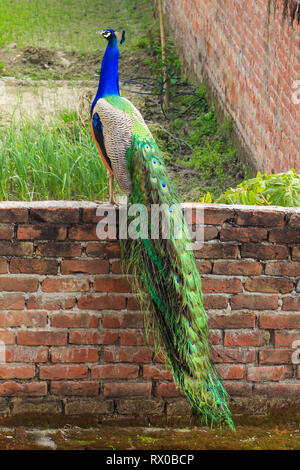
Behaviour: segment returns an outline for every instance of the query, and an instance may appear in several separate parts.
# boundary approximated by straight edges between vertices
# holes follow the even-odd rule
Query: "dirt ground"
[[[144,450],[277,450],[300,450],[300,426],[295,424],[286,426],[259,427],[253,426],[239,426],[235,435],[226,430],[220,431],[203,428],[186,428],[122,427],[102,426],[86,429],[69,425],[56,429],[45,429],[18,427],[0,428],[0,450],[20,450],[24,449],[41,450]]]

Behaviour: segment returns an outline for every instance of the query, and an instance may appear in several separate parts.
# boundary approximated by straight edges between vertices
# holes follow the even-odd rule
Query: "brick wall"
[[[235,129],[241,143],[257,169],[262,171],[277,172],[287,170],[293,167],[299,172],[300,167],[300,27],[295,19],[292,26],[289,15],[283,15],[285,0],[222,0],[163,0],[169,23],[175,34],[176,41],[189,73],[193,77],[203,78],[207,80],[222,108],[232,116]]]
[[[0,416],[17,415],[28,412],[65,414],[69,416],[91,412],[105,421],[138,419],[144,425],[149,418],[154,425],[162,416],[190,415],[189,407],[172,382],[170,373],[161,356],[155,358],[152,345],[146,345],[143,327],[143,316],[124,276],[120,273],[119,246],[117,240],[99,241],[96,235],[96,203],[0,203],[0,347]],[[300,392],[300,367],[292,362],[293,342],[300,339],[300,209],[254,208],[242,206],[202,205],[204,209],[205,245],[196,254],[202,279],[213,347],[213,357],[235,404],[243,403],[247,407],[251,401],[257,406],[261,401],[280,400],[286,403],[298,397]]]

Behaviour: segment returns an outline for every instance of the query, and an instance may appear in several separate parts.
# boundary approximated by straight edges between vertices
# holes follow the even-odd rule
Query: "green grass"
[[[76,115],[65,113],[59,119],[47,125],[37,118],[34,123],[28,120],[18,124],[12,123],[10,128],[0,128],[0,200],[47,200],[51,199],[76,200],[92,200],[96,199],[105,200],[107,196],[107,186],[106,169],[102,163],[96,147],[90,135],[89,127],[83,127],[76,122]]]
[[[151,22],[152,14],[152,2],[147,0],[28,0],[0,0],[0,47],[16,42],[17,47],[32,46],[40,46],[55,50],[60,49],[70,51],[93,52],[105,49],[105,42],[94,33],[98,30],[110,27],[116,30],[126,29],[128,33],[127,40],[127,49],[133,49],[136,43],[147,35],[147,26]]]

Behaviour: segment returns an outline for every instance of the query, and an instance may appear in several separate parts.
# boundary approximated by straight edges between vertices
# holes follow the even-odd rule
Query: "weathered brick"
[[[31,225],[19,225],[17,229],[17,236],[18,240],[65,240],[67,232],[66,228],[58,225],[54,225],[42,224],[35,225],[29,224]]]
[[[229,241],[250,242],[259,242],[267,238],[267,230],[263,228],[241,227],[223,227],[220,233],[220,237],[221,241]]]
[[[79,298],[78,302],[78,306],[80,309],[101,310],[105,309],[116,310],[126,309],[126,297],[118,295],[104,295],[100,296],[92,295],[87,296],[83,296]]]
[[[26,311],[11,311],[13,312],[0,313],[0,327],[15,327],[19,326],[34,327],[45,327],[47,322],[47,311],[36,311],[32,312]]]
[[[139,383],[137,382],[133,383],[129,383],[113,382],[111,383],[105,383],[103,392],[105,397],[132,397],[134,396],[141,397],[139,396],[148,397],[151,395],[151,390],[152,386],[151,383]]]
[[[172,380],[172,375],[170,369],[168,368],[155,365],[144,365],[143,368],[143,377],[147,379],[158,380]]]
[[[259,363],[262,364],[291,364],[292,362],[292,356],[293,350],[289,349],[267,349],[263,350],[259,350]]]
[[[229,329],[234,328],[234,329],[241,328],[254,328],[255,324],[255,314],[251,313],[233,313],[235,314],[215,315],[211,315],[208,319],[209,328]]]
[[[8,345],[15,344],[15,333],[12,331],[0,330],[0,345],[2,341],[5,345]],[[1,352],[1,348],[0,350]]]
[[[53,348],[51,351],[51,361],[56,363],[77,363],[94,362],[98,362],[98,349],[90,347],[81,347],[83,348],[77,347],[67,348],[61,347],[63,348]]]
[[[102,328],[108,328],[112,329],[117,328],[139,328],[143,327],[144,323],[143,316],[141,313],[125,313],[122,315],[115,313],[103,313],[102,318]]]
[[[289,254],[288,247],[284,245],[279,245],[252,243],[246,243],[241,246],[241,258],[251,258],[263,260],[287,259]]]
[[[96,225],[94,224],[91,224],[87,225],[74,225],[70,227],[68,231],[68,235],[69,239],[74,240],[98,240],[98,237],[96,233]]]
[[[204,307],[207,309],[219,309],[223,310],[227,308],[228,302],[228,297],[222,295],[206,294],[204,297]]]
[[[162,415],[164,410],[164,404],[162,400],[153,399],[149,399],[145,398],[141,399],[136,398],[132,399],[128,399],[124,398],[126,399],[121,399],[117,401],[117,409],[119,414],[124,415]]]
[[[196,258],[213,259],[234,259],[238,257],[239,250],[237,245],[231,245],[227,244],[225,245],[221,243],[217,242],[218,243],[205,244],[201,249],[194,252]]]
[[[119,333],[115,331],[105,331],[101,332],[96,330],[97,331],[89,331],[81,330],[79,331],[71,331],[69,334],[69,344],[96,344],[113,345],[117,343],[119,335]]]
[[[266,263],[265,273],[268,275],[279,276],[300,276],[300,263],[294,262],[270,262]]]
[[[142,363],[148,363],[152,362],[153,351],[149,348],[143,347],[144,348],[132,347],[127,347],[125,348],[104,348],[103,358],[104,362],[119,362]]]
[[[115,278],[111,277],[101,278],[96,277],[94,281],[93,286],[95,291],[100,292],[117,292],[122,293],[127,292],[131,292],[131,286],[127,279],[123,277]]]
[[[279,227],[285,225],[285,215],[284,211],[280,212],[277,211],[263,210],[261,208],[258,210],[243,210],[245,209],[239,211],[237,216],[236,223],[239,225],[248,226],[248,225],[252,226],[275,227]]]
[[[82,259],[78,260],[63,260],[61,263],[61,274],[76,274],[80,273],[87,274],[107,274],[109,271],[109,262],[106,260],[85,260]]]
[[[197,260],[196,263],[198,270],[200,274],[207,274],[211,273],[212,269],[212,263],[209,261],[208,260],[202,261]]]
[[[28,218],[28,213],[29,213],[28,209],[24,208],[12,207],[7,208],[3,207],[0,207],[0,222],[3,223],[22,223],[27,222]]]
[[[104,415],[113,413],[114,404],[112,400],[105,400],[102,395],[98,397],[90,398],[82,397],[78,399],[73,400],[69,398],[65,400],[65,415],[83,415],[81,414],[90,415]]]
[[[120,345],[123,346],[142,346],[146,345],[146,340],[145,335],[143,331],[135,330],[130,330],[128,331],[122,331],[120,335]]]
[[[7,310],[11,309],[16,310],[23,310],[25,306],[25,302],[24,295],[20,294],[11,293],[9,294],[3,293],[5,294],[0,294],[0,310]]]
[[[241,260],[243,261],[215,261],[213,267],[213,274],[232,275],[258,275],[262,273],[262,264],[256,261]]]
[[[47,310],[70,309],[74,307],[76,300],[76,296],[68,296],[61,294],[55,294],[57,293],[50,294],[40,294],[32,296],[28,299],[27,306],[28,309],[38,309],[42,308]]]
[[[224,342],[224,346],[246,346],[244,347],[251,346],[262,346],[263,342],[263,337],[262,333],[258,331],[254,331],[250,333],[245,333],[237,331],[235,332],[226,332],[225,335]]]
[[[277,243],[276,242],[288,244],[291,243],[299,243],[300,241],[300,231],[298,230],[287,230],[285,227],[284,229],[280,228],[275,228],[270,230],[269,237],[269,241]]]
[[[60,207],[50,207],[45,208],[31,207],[30,212],[31,219],[40,222],[45,222],[51,224],[68,224],[75,223],[79,221],[79,208],[75,208],[67,207],[68,208]]]
[[[36,346],[43,345],[54,346],[67,345],[67,332],[57,331],[31,331],[25,330],[27,331],[19,331],[17,337],[17,344],[22,345],[29,345]]]
[[[296,246],[292,248],[292,259],[295,261],[300,261],[300,246]]]
[[[238,279],[227,279],[215,277],[211,277],[207,278],[202,276],[202,289],[204,293],[237,293],[242,292],[242,282]]]
[[[231,306],[233,310],[242,309],[266,310],[274,310],[278,308],[278,296],[274,295],[269,295],[267,296],[251,294],[252,295],[242,294],[238,294],[233,296],[231,300]]]
[[[168,383],[161,383],[155,387],[155,396],[160,397],[167,398],[178,397],[183,395],[183,393],[180,389],[176,387],[175,383],[171,382],[166,382]]]
[[[251,382],[277,381],[280,381],[287,378],[291,378],[293,375],[293,370],[292,366],[249,366],[247,370],[247,380]]]
[[[91,369],[91,377],[94,379],[134,379],[138,377],[139,369],[139,365],[111,364],[103,365],[93,366]]]
[[[260,277],[258,278],[248,278],[245,283],[245,288],[247,291],[254,292],[277,293],[282,293],[284,294],[292,291],[294,286],[292,281],[288,279],[268,278],[264,278]]]
[[[5,379],[19,379],[24,380],[34,378],[35,374],[35,366],[31,365],[5,365],[1,364],[0,367],[0,376],[2,380]]]
[[[93,396],[98,395],[99,391],[99,382],[83,381],[78,382],[66,381],[52,381],[50,389],[51,390],[51,394],[55,395],[64,396]]]
[[[215,347],[211,349],[212,359],[215,363],[250,363],[255,361],[255,350],[238,349],[224,348],[219,347]]]
[[[0,382],[0,395],[3,396],[41,396],[47,394],[47,382],[41,382],[19,383],[11,381],[6,382]]]
[[[0,255],[3,256],[31,256],[33,252],[33,243],[31,242],[4,241],[0,241]]]
[[[41,380],[45,380],[68,379],[83,379],[88,377],[88,370],[87,366],[81,365],[49,365],[43,365],[39,367],[39,376]]]
[[[6,348],[5,352],[5,356],[6,362],[10,363],[14,362],[15,363],[28,363],[26,362],[35,363],[40,363],[48,361],[48,347],[27,347],[19,346],[14,348]]]
[[[14,274],[20,273],[29,274],[35,273],[36,274],[45,274],[50,275],[57,274],[58,268],[58,263],[56,260],[44,259],[23,259],[13,258],[10,263],[10,272]]]
[[[57,415],[62,413],[62,406],[61,401],[53,398],[49,397],[42,396],[41,398],[35,397],[14,398],[12,401],[13,408],[12,409],[12,414],[13,416],[17,415],[30,414],[36,415],[47,414]]]
[[[294,229],[300,229],[300,214],[292,214],[289,220],[289,226]]]
[[[244,366],[238,365],[232,365],[224,364],[222,365],[218,364],[217,363],[216,368],[224,380],[238,380],[243,379],[244,375],[244,370],[245,370]]]
[[[282,310],[287,311],[295,311],[299,312],[300,310],[300,295],[298,295],[294,297],[289,296],[283,298],[282,309]]]
[[[68,258],[77,257],[81,256],[82,247],[79,243],[69,242],[43,242],[37,244],[36,252],[37,256],[48,257],[61,257]]]
[[[79,278],[71,277],[69,278],[65,277],[60,278],[47,278],[43,281],[42,286],[42,290],[46,292],[85,292],[89,290],[89,280],[86,278]],[[0,279],[0,285],[1,283],[1,277]]]
[[[35,277],[18,276],[6,276],[4,277],[0,277],[0,290],[3,291],[13,291],[32,292],[37,290],[38,288],[39,282]]]
[[[99,316],[86,313],[60,312],[58,313],[51,313],[50,318],[51,326],[59,328],[97,328],[99,321]]]
[[[284,383],[279,384],[269,383],[267,384],[255,384],[254,387],[254,393],[275,397],[277,396],[282,398],[285,397],[294,396],[298,397],[300,392],[300,384]]]
[[[13,238],[14,236],[14,225],[12,224],[6,224],[0,223],[0,240],[9,240]]]
[[[267,329],[276,329],[274,330],[283,329],[295,329],[300,328],[300,316],[296,314],[262,314],[259,318],[259,324],[260,328]]]
[[[300,334],[299,330],[294,330],[296,331],[290,331],[286,332],[286,331],[282,332],[276,331],[275,333],[274,342],[275,348],[280,347],[288,347],[286,348],[292,347],[293,343],[296,341],[300,341]]]

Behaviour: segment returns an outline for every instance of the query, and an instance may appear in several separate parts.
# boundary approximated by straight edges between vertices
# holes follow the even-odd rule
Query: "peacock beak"
[[[104,30],[100,31],[98,31],[95,33],[100,35],[103,36],[106,31]]]

